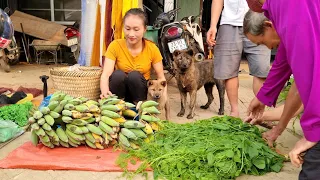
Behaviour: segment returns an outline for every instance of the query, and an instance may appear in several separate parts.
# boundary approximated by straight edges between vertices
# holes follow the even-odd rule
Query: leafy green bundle
[[[15,104],[4,106],[0,108],[0,120],[10,120],[14,122],[21,127],[22,127],[28,124],[28,119],[29,113],[33,106],[32,102],[27,102],[23,104]]]
[[[259,129],[236,118],[226,116],[222,117],[215,117],[208,119],[185,124],[178,124],[167,122],[162,130],[156,133],[154,141],[149,143],[140,143],[140,150],[132,150],[127,154],[121,154],[116,163],[126,170],[128,161],[134,162],[134,159],[138,158],[144,161],[136,173],[140,173],[146,168],[148,163],[153,168],[155,179],[159,177],[172,180],[179,179],[186,179],[190,180],[195,179],[209,180],[233,179],[242,173],[256,175],[261,175],[270,172],[279,172],[283,165],[284,158],[270,149],[262,138]]]

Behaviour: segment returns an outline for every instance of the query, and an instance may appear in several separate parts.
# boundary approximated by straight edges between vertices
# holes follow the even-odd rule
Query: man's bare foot
[[[239,112],[232,112],[231,111],[230,116],[237,118],[241,117],[239,116]]]

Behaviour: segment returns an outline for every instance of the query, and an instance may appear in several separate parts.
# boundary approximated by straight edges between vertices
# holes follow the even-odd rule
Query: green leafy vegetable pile
[[[256,175],[261,175],[270,172],[279,172],[283,165],[284,158],[270,149],[261,137],[261,133],[257,127],[244,123],[239,119],[231,117],[226,116],[222,117],[214,117],[210,119],[202,120],[193,123],[181,124],[166,122],[163,129],[155,134],[155,140],[149,143],[140,143],[140,150],[130,150],[128,154],[121,154],[116,162],[127,172],[126,168],[129,162],[134,163],[136,158],[142,159],[143,163],[135,173],[142,173],[148,164],[153,168],[155,179],[162,178],[173,180],[178,179],[186,179],[190,180],[197,179],[208,180],[233,179],[242,173]]]
[[[32,102],[27,102],[23,104],[15,104],[4,106],[0,108],[0,120],[10,120],[14,122],[21,127],[22,127],[28,124],[28,119],[29,113],[33,106]]]

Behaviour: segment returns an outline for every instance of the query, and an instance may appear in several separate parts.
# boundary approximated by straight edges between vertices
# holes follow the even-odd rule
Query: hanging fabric
[[[106,22],[105,41],[106,41],[105,46],[105,50],[103,54],[105,54],[105,52],[107,48],[112,41],[113,38],[112,37],[113,31],[112,33],[111,22],[112,4],[112,0],[107,0],[106,3],[106,12],[105,14],[106,18]]]
[[[82,8],[81,29],[81,43],[80,54],[79,58],[78,63],[79,64],[83,66],[89,66],[91,65],[92,55],[95,33],[96,30],[98,1],[96,0],[82,0]]]
[[[113,30],[114,35],[114,39],[120,39],[122,35],[122,8],[123,0],[113,0],[112,3],[112,17],[111,26]]]
[[[98,66],[100,65],[101,51],[100,52],[101,46],[101,34],[102,36],[101,30],[102,24],[101,20],[103,19],[101,16],[101,6],[100,2],[104,0],[99,0],[99,3],[97,4],[96,21],[95,29],[94,34],[92,50],[91,63],[90,65],[93,66]]]
[[[138,8],[139,6],[139,0],[113,0],[112,5],[112,19],[111,26],[113,30],[114,35],[114,39],[119,39],[124,38],[123,29],[123,18],[125,14],[129,9],[134,8]],[[140,1],[140,5],[141,7],[141,3]]]
[[[85,66],[85,52],[84,54],[85,38],[86,34],[84,28],[85,30],[85,25],[86,9],[86,0],[81,0],[81,22],[80,31],[81,35],[80,48],[80,54],[78,60],[78,64],[82,65],[80,66]]]
[[[105,43],[103,45],[103,49],[102,58],[100,64],[102,67],[103,65],[105,56],[104,58],[104,56],[109,45],[112,42],[113,38],[113,32],[111,24],[112,4],[112,0],[106,0],[106,4],[105,19]]]
[[[122,18],[125,16],[126,12],[132,8],[137,8],[139,7],[139,3],[138,0],[123,0],[122,16]],[[122,35],[121,38],[124,38],[124,33],[122,29],[121,33],[122,31]]]

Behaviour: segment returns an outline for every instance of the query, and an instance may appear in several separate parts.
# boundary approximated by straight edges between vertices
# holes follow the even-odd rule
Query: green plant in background
[[[118,165],[123,168],[128,176],[127,166],[129,162],[134,162],[138,158],[144,162],[137,171],[131,174],[144,173],[148,164],[153,168],[155,179],[162,178],[171,180],[182,179],[206,179],[210,180],[233,179],[243,173],[255,175],[261,175],[270,172],[279,172],[283,165],[284,157],[271,150],[261,136],[261,133],[257,127],[244,123],[239,119],[231,117],[226,116],[222,117],[215,117],[208,119],[185,124],[177,124],[169,122],[165,122],[165,127],[160,131],[155,134],[155,139],[149,143],[140,142],[140,150],[132,150],[127,154],[120,155],[117,161]]]
[[[281,102],[285,101],[288,95],[289,89],[290,91],[291,86],[294,82],[294,79],[292,78],[291,77],[288,81],[288,85],[285,87],[284,88],[281,92],[278,97],[277,103],[281,103]]]
[[[281,103],[285,101],[288,95],[288,93],[291,87],[294,82],[294,78],[291,77],[288,81],[288,85],[283,89],[279,95],[277,103]],[[301,115],[303,114],[300,114],[296,116],[293,121],[292,125],[293,133],[296,134],[296,132],[295,125],[296,121],[301,119]]]
[[[10,120],[14,122],[21,127],[22,127],[28,124],[28,118],[30,110],[34,107],[33,106],[32,102],[27,102],[23,104],[15,104],[4,106],[0,108],[0,120]]]

